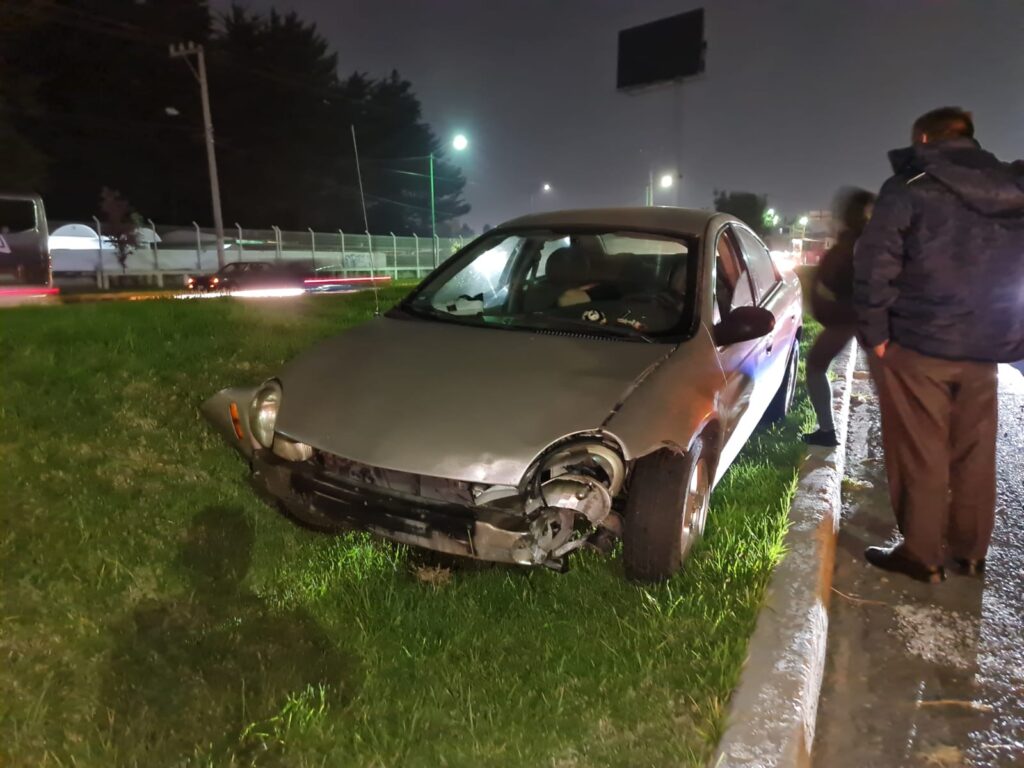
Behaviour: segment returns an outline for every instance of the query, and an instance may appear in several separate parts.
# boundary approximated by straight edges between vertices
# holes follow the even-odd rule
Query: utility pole
[[[436,266],[438,261],[436,223],[435,196],[434,165],[434,155],[431,151],[429,158],[430,201],[431,205],[431,225],[432,241],[434,245],[434,261]]]
[[[200,86],[211,191],[217,254],[218,268],[223,268],[225,264],[224,243],[224,235],[218,175],[215,152],[215,146],[203,47],[192,42],[182,44],[172,44],[169,50],[171,58],[182,58],[196,77]],[[193,67],[189,57],[196,55],[197,67]]]

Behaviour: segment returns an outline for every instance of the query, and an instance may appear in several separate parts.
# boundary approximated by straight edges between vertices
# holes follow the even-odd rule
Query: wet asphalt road
[[[1000,370],[999,482],[997,523],[984,581],[952,575],[944,584],[928,585],[872,569],[862,561],[863,547],[888,540],[895,532],[886,492],[877,405],[868,381],[859,373],[854,387],[844,497],[844,517],[839,537],[833,593],[831,598],[828,654],[813,756],[815,768],[999,766],[1024,766],[1024,376],[1007,366]]]

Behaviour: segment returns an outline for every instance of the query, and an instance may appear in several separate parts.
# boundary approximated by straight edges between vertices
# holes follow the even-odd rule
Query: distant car
[[[678,569],[704,529],[710,493],[760,421],[786,415],[795,390],[802,320],[800,287],[795,277],[778,272],[763,242],[741,222],[724,214],[652,207],[548,213],[516,219],[484,235],[455,254],[390,313],[313,347],[260,386],[225,389],[203,404],[205,416],[249,460],[254,484],[272,502],[301,523],[324,530],[361,529],[412,546],[489,561],[562,568],[570,552],[588,544],[606,551],[621,537],[626,575],[639,580],[665,579]]]
[[[193,291],[226,291],[278,287],[303,287],[304,274],[303,265],[291,263],[257,262],[240,262],[228,263],[215,273],[208,275],[188,275],[185,280],[186,288]]]

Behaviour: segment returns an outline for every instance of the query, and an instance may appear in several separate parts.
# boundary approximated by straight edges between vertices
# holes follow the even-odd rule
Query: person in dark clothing
[[[850,188],[840,190],[835,199],[833,208],[834,215],[840,226],[836,242],[824,255],[819,263],[811,292],[811,311],[816,320],[824,326],[807,355],[806,376],[808,392],[817,417],[818,429],[802,437],[810,445],[830,447],[837,445],[832,407],[832,391],[828,376],[828,369],[834,359],[856,334],[857,315],[853,302],[854,272],[853,261],[855,244],[870,217],[875,197],[873,193],[861,189]]]
[[[920,117],[913,126],[913,146],[889,153],[895,173],[883,186],[871,219],[855,248],[855,299],[862,341],[873,353],[872,370],[878,390],[890,496],[903,542],[893,547],[869,547],[864,555],[871,565],[933,583],[944,579],[947,562],[964,574],[982,573],[995,519],[995,447],[997,423],[997,363],[1024,359],[1024,168],[999,161],[975,142],[972,115],[958,108],[942,108]]]

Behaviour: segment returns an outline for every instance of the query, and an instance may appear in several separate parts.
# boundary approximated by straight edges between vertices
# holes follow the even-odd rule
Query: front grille
[[[469,541],[475,518],[470,510],[462,506],[422,499],[403,498],[348,485],[328,474],[309,470],[293,472],[291,480],[292,490],[323,514],[339,522],[356,528],[403,533],[421,537],[433,530],[461,541]]]
[[[374,467],[349,460],[327,452],[316,450],[311,461],[326,472],[345,482],[386,493],[393,492],[439,502],[471,506],[474,500],[469,483]]]

